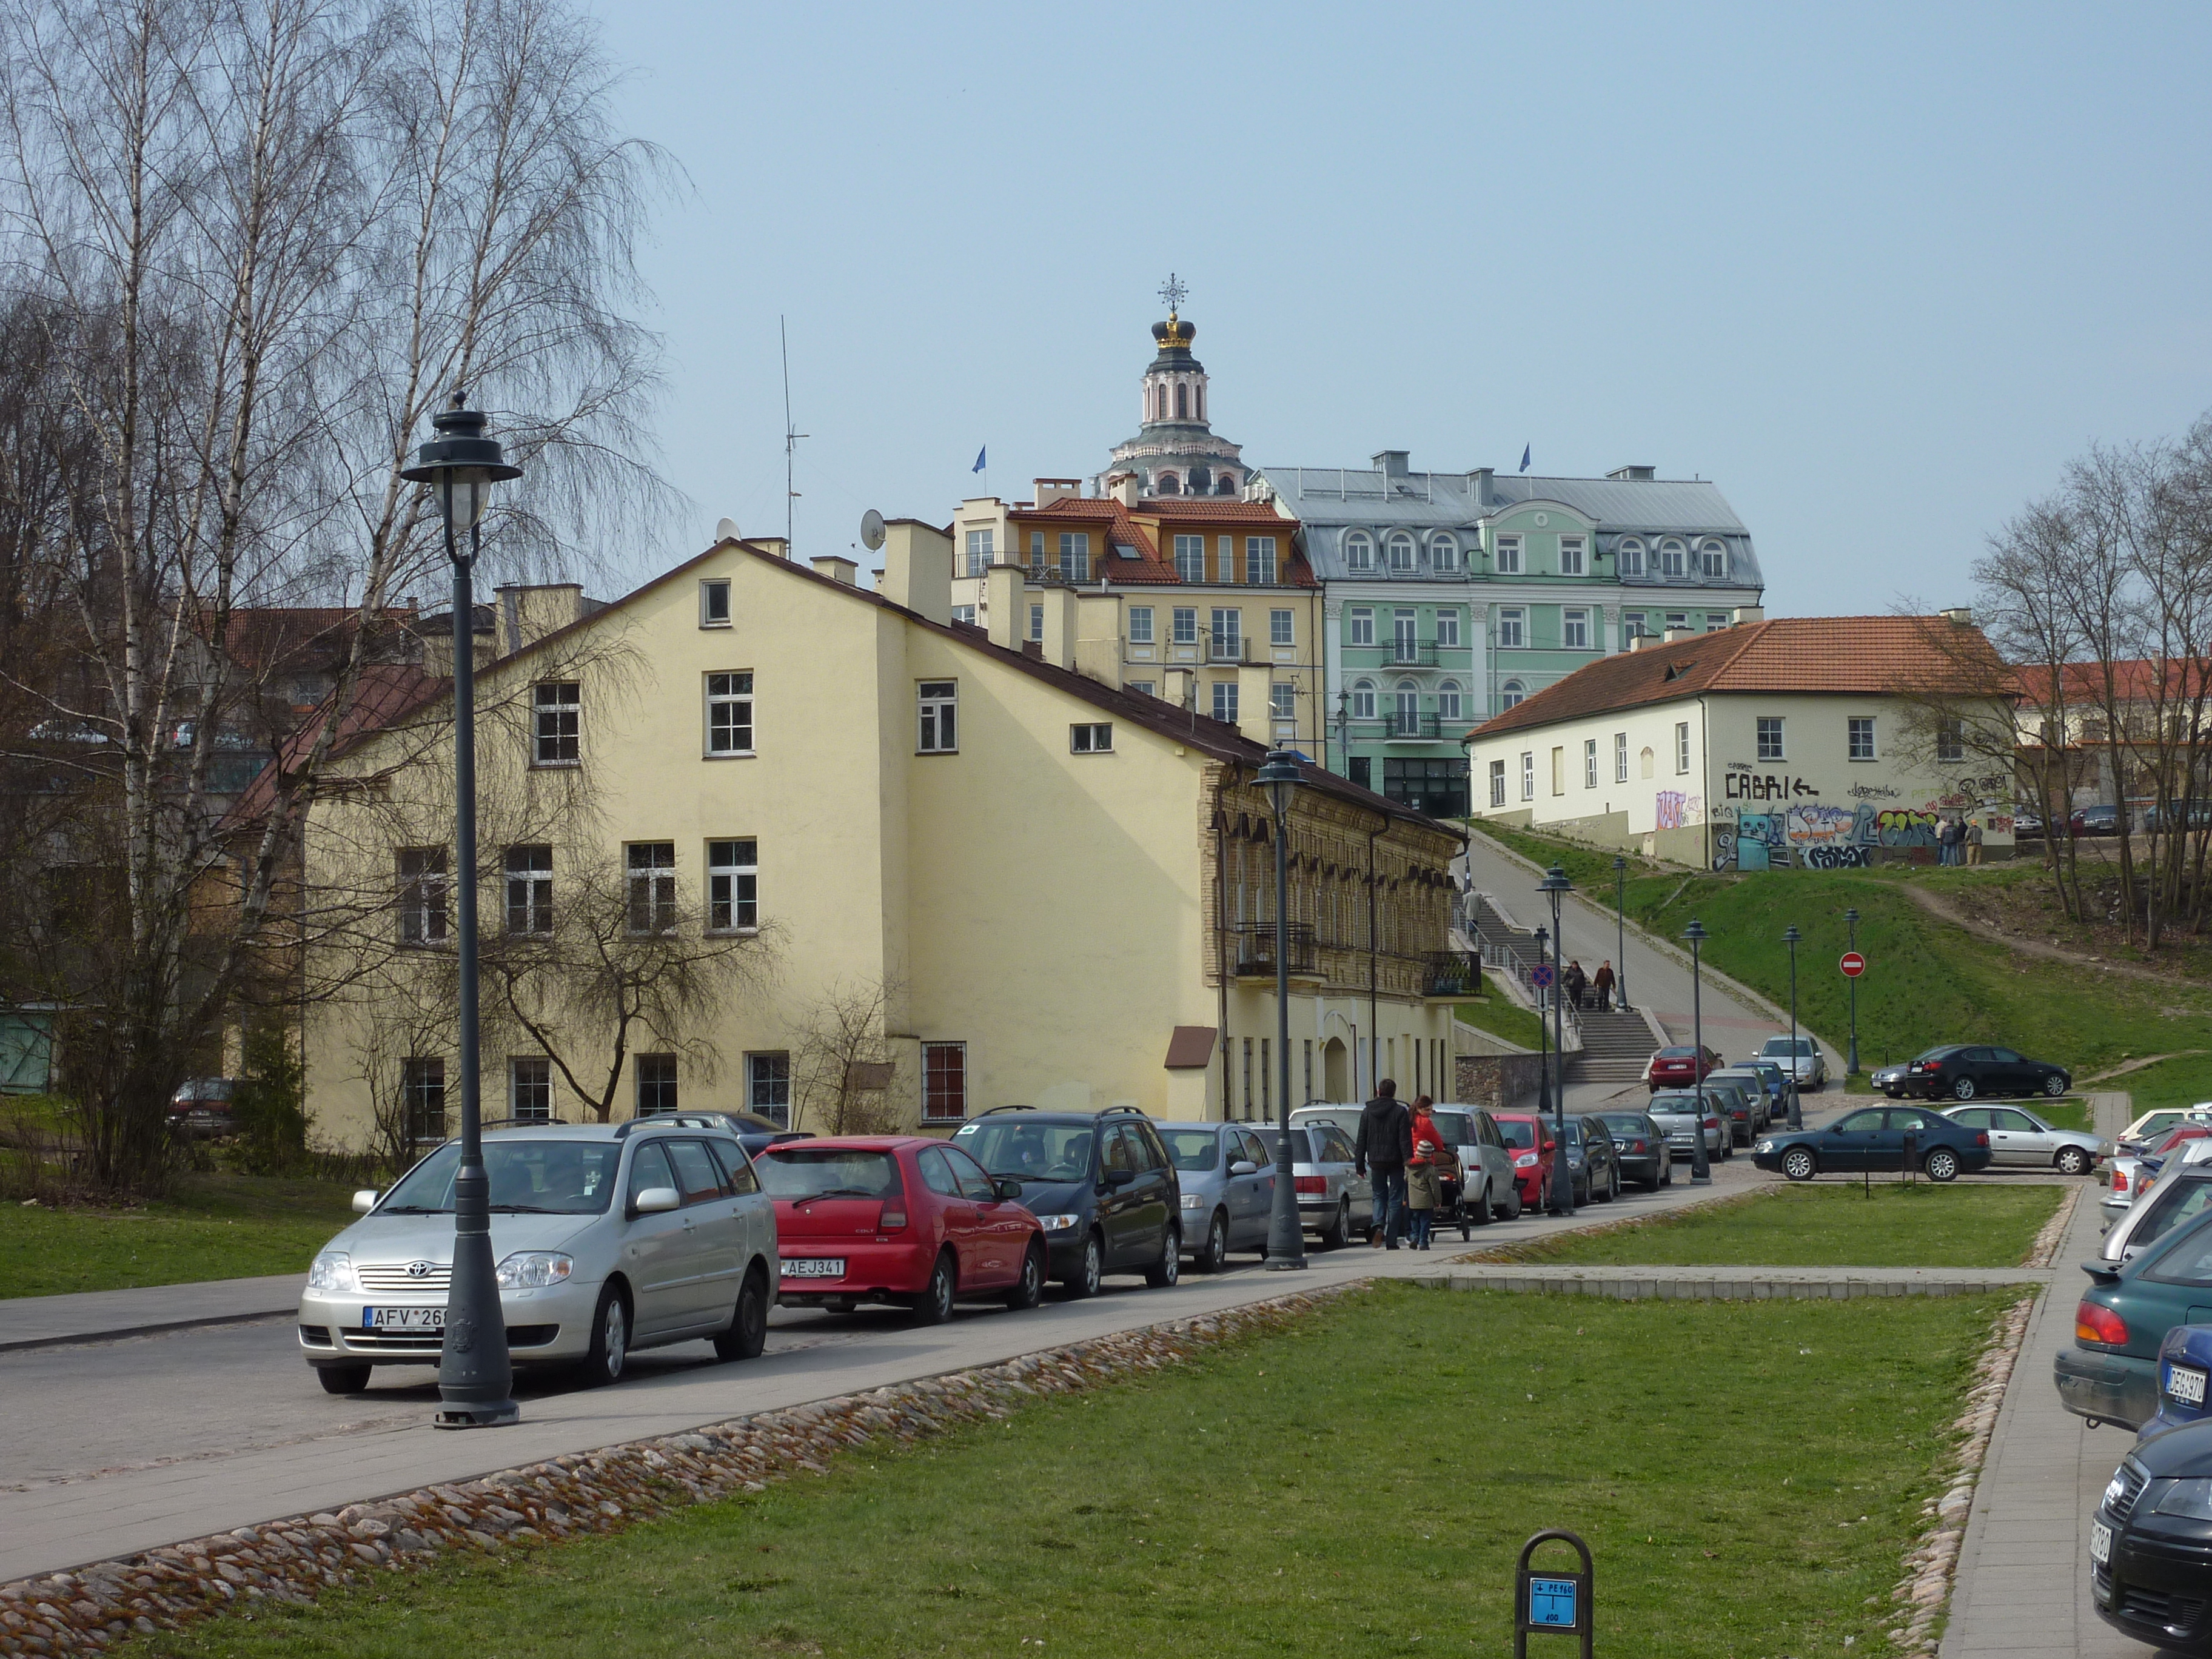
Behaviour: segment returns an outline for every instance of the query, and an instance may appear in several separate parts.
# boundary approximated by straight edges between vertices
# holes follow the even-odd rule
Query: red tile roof
[[[1939,617],[1789,617],[1747,623],[1670,644],[1660,641],[1591,663],[1477,727],[1475,735],[1487,736],[1708,693],[1894,694],[1908,687],[1948,684],[1961,691],[1996,688],[2003,683],[2006,668],[1979,630]]]
[[[2156,659],[2118,659],[2108,665],[2095,661],[2061,665],[2059,687],[2066,703],[2080,706],[2101,704],[2108,696],[2116,702],[2144,703],[2188,702],[2212,692],[2212,660],[2166,659],[2162,683]],[[2018,695],[2039,705],[2051,701],[2052,670],[2047,665],[2014,668],[2008,682]],[[2106,675],[2108,666],[2111,673],[2109,694]]]
[[[361,668],[353,699],[339,717],[327,758],[336,758],[375,733],[398,724],[431,702],[451,694],[452,679],[430,675],[416,664],[370,664]],[[276,805],[278,769],[295,769],[306,761],[322,731],[330,706],[328,700],[280,745],[276,764],[264,768],[234,804],[226,817],[234,827],[255,821]]]
[[[1312,587],[1319,586],[1295,539],[1296,522],[1281,518],[1262,503],[1190,501],[1191,506],[1236,509],[1251,516],[1240,518],[1228,513],[1186,515],[1181,506],[1167,507],[1156,501],[1142,502],[1133,511],[1112,497],[1066,497],[1042,507],[1010,510],[1009,520],[1017,523],[1048,520],[1109,524],[1109,540],[1136,547],[1141,556],[1137,562],[1112,557],[1093,568],[1094,573],[1116,583],[1179,584],[1182,580],[1162,550],[1164,540],[1161,526],[1182,517],[1203,516],[1224,523],[1249,523],[1279,531],[1290,544],[1279,568],[1280,586]]]

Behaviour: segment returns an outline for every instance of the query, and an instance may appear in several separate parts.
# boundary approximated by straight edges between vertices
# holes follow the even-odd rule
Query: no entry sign
[[[1840,970],[1846,977],[1856,978],[1863,974],[1866,966],[1865,959],[1860,952],[1850,951],[1843,955],[1839,961]]]
[[[1554,982],[1555,970],[1549,963],[1540,963],[1530,969],[1529,975],[1532,984],[1539,988],[1548,988]]]

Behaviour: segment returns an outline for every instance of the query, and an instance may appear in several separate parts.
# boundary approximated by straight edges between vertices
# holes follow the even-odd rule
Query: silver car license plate
[[[2100,1521],[2093,1521],[2089,1545],[2092,1559],[2100,1565],[2108,1565],[2111,1558],[2112,1534],[2110,1527]]]
[[[443,1307],[364,1307],[362,1316],[363,1329],[441,1331],[446,1319],[447,1310]]]
[[[2167,1367],[2166,1392],[2175,1402],[2186,1406],[2201,1407],[2205,1403],[2207,1389],[2207,1371],[2197,1368],[2176,1364]]]
[[[847,1261],[841,1258],[784,1258],[781,1265],[783,1277],[832,1279],[844,1277]]]

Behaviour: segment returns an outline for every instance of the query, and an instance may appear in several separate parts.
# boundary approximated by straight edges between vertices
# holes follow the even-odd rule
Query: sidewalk
[[[2086,1193],[2054,1260],[2055,1277],[2032,1317],[1977,1486],[1956,1575],[1940,1659],[2002,1655],[2015,1659],[2148,1659],[2150,1650],[2112,1630],[2097,1615],[2092,1601],[2087,1551],[2087,1522],[2113,1470],[2134,1443],[2128,1431],[2109,1426],[2095,1431],[2062,1407],[2051,1380],[2053,1357],[2073,1339],[2073,1315],[2084,1279],[2075,1265],[2094,1254],[2103,1220],[2093,1193]],[[2097,1127],[2107,1135],[2120,1127],[2126,1095],[2099,1095]]]
[[[0,1352],[39,1348],[92,1339],[108,1339],[193,1328],[238,1323],[292,1313],[298,1306],[306,1275],[282,1274],[264,1277],[189,1283],[139,1289],[0,1299]]]

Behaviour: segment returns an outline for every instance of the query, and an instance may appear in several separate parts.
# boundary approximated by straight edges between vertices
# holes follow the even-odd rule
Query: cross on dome
[[[1181,301],[1188,296],[1188,287],[1181,283],[1176,274],[1171,272],[1169,280],[1158,289],[1158,296],[1170,305],[1171,314],[1178,311]]]

